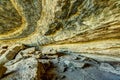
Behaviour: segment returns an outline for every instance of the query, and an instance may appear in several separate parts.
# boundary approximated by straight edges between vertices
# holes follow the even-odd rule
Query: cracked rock
[[[3,79],[2,77],[2,80],[43,80],[41,79],[43,75],[45,72],[44,68],[42,63],[38,62],[35,58],[26,58],[28,59],[23,59],[16,63],[12,65],[8,66],[6,66],[8,69],[6,73],[6,75]]]
[[[0,65],[3,65],[10,60],[11,60],[17,55],[19,51],[23,49],[25,47],[21,44],[17,44],[12,46],[1,56],[0,57]]]

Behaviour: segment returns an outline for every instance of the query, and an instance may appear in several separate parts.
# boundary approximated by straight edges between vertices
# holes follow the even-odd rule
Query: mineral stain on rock
[[[0,35],[5,34],[9,32],[13,32],[16,30],[14,29],[18,29],[21,25],[22,23],[22,19],[19,14],[16,10],[12,4],[9,0],[3,0],[5,1],[0,1]]]
[[[0,0],[0,57],[0,67],[4,69],[5,64],[17,65],[26,64],[21,62],[34,58],[35,63],[37,65],[42,61],[44,62],[40,64],[47,64],[47,66],[41,65],[41,68],[45,68],[45,73],[37,72],[41,75],[48,75],[46,76],[41,76],[41,78],[37,76],[39,79],[48,80],[52,79],[57,80],[57,79],[64,80],[84,80],[84,78],[91,80],[119,80],[119,73],[120,51],[120,0]],[[22,44],[26,45],[25,48],[13,48],[9,50],[9,47],[14,44]],[[4,71],[0,73],[1,78],[5,77],[9,74],[5,74],[6,70],[2,70]],[[74,58],[76,54],[80,54],[76,60]],[[15,68],[15,70],[22,69],[21,66]],[[32,74],[31,79],[37,79]],[[69,76],[76,74],[76,76],[72,78]],[[24,65],[25,70],[29,72],[30,68],[26,69]],[[8,72],[11,68],[7,65],[8,69],[7,70]],[[35,65],[34,69],[35,73],[37,68]],[[110,64],[114,62],[118,63],[113,65]],[[55,54],[60,52],[61,56],[57,54]],[[108,65],[109,68],[106,68],[105,65]],[[25,73],[19,71],[16,73]],[[26,75],[31,75],[30,73],[26,73]],[[9,46],[1,46],[5,44]],[[30,61],[31,62],[31,66],[34,62]],[[57,70],[60,73],[56,73]],[[111,77],[105,77],[109,75]],[[22,75],[20,74],[19,78]],[[109,63],[105,62],[108,61]],[[99,76],[102,75],[102,77]],[[28,63],[30,62],[25,62]]]
[[[49,29],[45,34],[46,36],[54,34],[59,30],[62,28],[63,28],[63,24],[59,22],[55,21],[57,22],[52,23],[49,25]]]

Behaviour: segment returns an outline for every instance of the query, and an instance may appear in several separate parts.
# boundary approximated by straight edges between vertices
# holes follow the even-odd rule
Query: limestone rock
[[[18,60],[24,58],[32,57],[36,58],[40,58],[42,55],[40,51],[36,51],[35,48],[36,47],[31,47],[33,48],[28,48],[24,50],[22,50],[16,55],[15,59]]]
[[[83,68],[86,64],[86,63],[74,62],[73,61],[73,65],[78,68]]]
[[[31,47],[33,48],[28,48],[24,50],[21,50],[16,57],[16,58],[21,56],[25,57],[29,57],[33,55],[35,55],[35,47]]]
[[[44,68],[42,64],[43,63],[38,62],[35,58],[26,58],[28,59],[23,59],[19,61],[12,65],[6,66],[8,69],[6,73],[7,74],[9,75],[7,75],[3,78],[0,80],[43,80],[41,79],[44,73],[45,73]]]
[[[101,60],[105,59],[103,60],[120,61],[119,56],[120,58],[120,14],[120,9],[119,4],[120,6],[120,1],[118,0],[51,0],[20,0],[1,0],[0,3],[0,45],[7,43],[8,44],[19,43],[23,43],[27,45],[34,46],[39,46],[42,51],[48,53],[52,50],[58,51],[63,51],[63,50],[76,52],[80,54],[85,54],[85,56],[90,56],[88,57],[96,58],[96,57]]]
[[[66,61],[68,60],[64,61],[65,64],[70,67],[80,68],[84,68],[85,65],[87,65],[87,63],[76,61]]]
[[[31,47],[33,48],[28,48],[24,50],[21,51],[22,54],[31,54],[35,52],[35,47]]]
[[[24,48],[25,47],[21,44],[17,44],[12,46],[1,56],[0,57],[0,65],[3,65],[10,60],[12,60],[17,54],[20,50]]]
[[[108,63],[101,63],[100,68],[100,70],[110,72],[115,74],[120,75],[120,69],[118,69],[118,70],[113,67],[113,66]],[[119,67],[120,67],[120,66],[119,65]]]

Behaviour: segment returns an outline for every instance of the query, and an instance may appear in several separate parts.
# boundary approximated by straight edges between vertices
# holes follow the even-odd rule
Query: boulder
[[[0,80],[42,80],[42,77],[45,72],[43,64],[39,62],[34,58],[26,58],[28,59],[23,59],[19,61],[14,64],[8,66],[6,66],[8,69],[6,73],[6,76]],[[5,64],[7,65],[7,63]]]

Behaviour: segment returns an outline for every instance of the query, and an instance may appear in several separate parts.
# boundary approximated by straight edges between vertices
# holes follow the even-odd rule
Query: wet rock
[[[6,67],[2,66],[0,66],[0,78],[3,76],[7,69]]]
[[[10,66],[6,66],[8,69],[6,73],[6,75],[3,79],[2,77],[2,80],[43,80],[41,79],[43,75],[45,72],[44,68],[42,63],[38,62],[35,58],[26,58],[28,59],[23,59],[16,63]]]
[[[9,61],[10,60],[11,60],[16,56],[18,52],[24,48],[24,45],[20,44],[16,44],[12,46],[1,56],[0,57],[0,65],[2,65]]]

